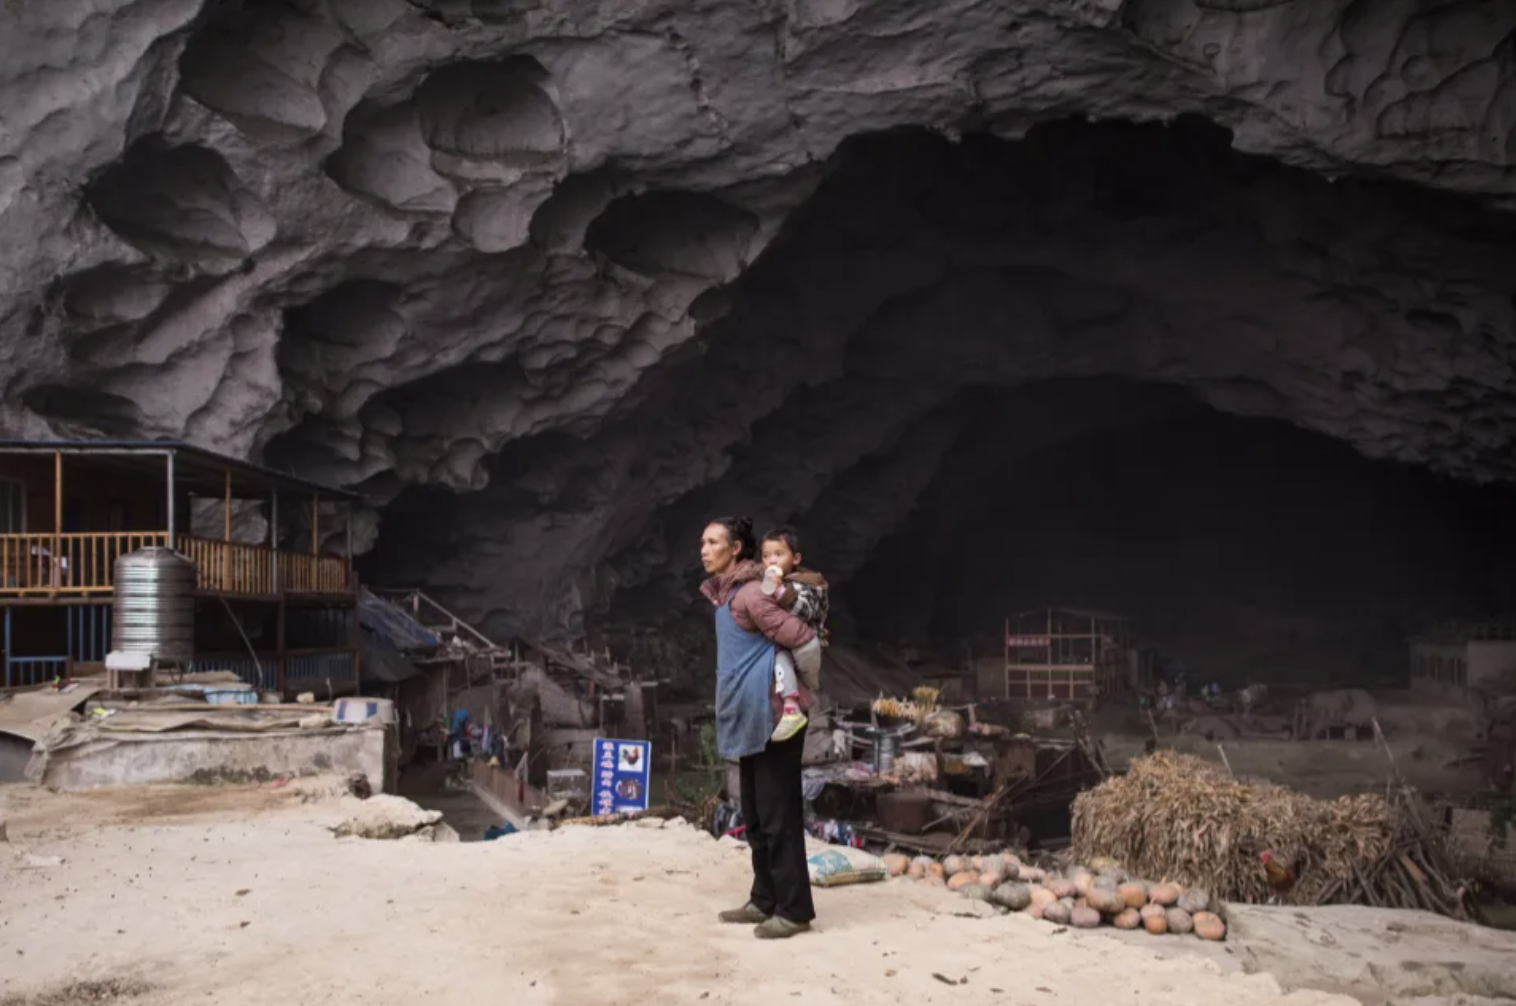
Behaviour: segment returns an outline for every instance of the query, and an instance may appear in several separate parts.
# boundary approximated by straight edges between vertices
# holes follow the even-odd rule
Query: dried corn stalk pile
[[[1347,903],[1423,909],[1463,919],[1469,915],[1466,898],[1449,876],[1442,848],[1405,795],[1392,803],[1377,795],[1319,801],[1277,786],[1244,784],[1199,758],[1165,751],[1133,761],[1130,771],[1078,796],[1073,805],[1073,855],[1081,861],[1108,855],[1143,877],[1203,886],[1228,901],[1263,902],[1276,895],[1256,854],[1259,846],[1269,849],[1280,863],[1296,865],[1300,881],[1280,899],[1299,904]]]

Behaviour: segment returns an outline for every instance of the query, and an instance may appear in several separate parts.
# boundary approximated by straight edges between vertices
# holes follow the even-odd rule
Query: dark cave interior
[[[839,632],[874,641],[926,643],[951,660],[966,639],[993,646],[1007,612],[1054,602],[1108,608],[1134,616],[1144,637],[1225,678],[1360,680],[1403,673],[1405,634],[1432,617],[1493,615],[1516,606],[1516,535],[1510,528],[1509,365],[1516,227],[1470,200],[1374,180],[1329,180],[1233,152],[1224,129],[1184,119],[1170,126],[1052,122],[1016,142],[912,132],[854,138],[836,155],[817,191],[738,280],[703,297],[700,342],[663,357],[595,427],[539,432],[478,453],[489,484],[464,493],[434,485],[399,488],[388,470],[363,485],[390,498],[365,575],[382,582],[422,582],[454,600],[492,591],[485,622],[497,633],[611,635],[634,624],[705,639],[694,544],[706,517],[732,511],[803,528],[811,561],[835,579]],[[615,210],[616,238],[601,251],[641,269],[653,258],[692,274],[721,259],[722,213],[701,204],[699,255],[657,228],[658,213]],[[488,397],[488,371],[475,369],[461,392],[435,380],[386,393],[401,429],[440,438],[451,416]],[[298,429],[270,448],[274,457],[300,440]],[[534,374],[497,363],[517,386]]]
[[[1053,603],[1106,609],[1133,617],[1144,640],[1181,655],[1200,672],[1241,684],[1250,676],[1299,683],[1325,676],[1343,682],[1390,678],[1404,671],[1404,638],[1438,615],[1507,611],[1516,600],[1511,564],[1516,542],[1507,518],[1516,497],[1508,488],[1466,486],[1410,466],[1365,459],[1340,442],[1275,420],[1229,417],[1173,388],[1118,384],[1098,379],[1042,384],[965,403],[972,416],[917,508],[845,586],[840,598],[864,637],[916,636],[935,645],[962,638],[993,648],[1005,615]],[[1035,443],[1017,449],[1018,431],[1039,430]]]

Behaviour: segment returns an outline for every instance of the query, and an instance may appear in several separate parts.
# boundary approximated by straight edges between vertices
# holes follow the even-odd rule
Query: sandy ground
[[[818,891],[818,930],[785,944],[758,942],[747,928],[715,925],[715,912],[743,900],[747,871],[746,851],[684,827],[576,829],[513,836],[492,843],[426,844],[333,838],[327,827],[343,819],[356,801],[319,798],[320,786],[289,791],[210,789],[63,797],[0,793],[11,841],[0,849],[0,1002],[64,1006],[75,998],[56,994],[70,983],[96,981],[147,989],[120,1002],[163,1004],[407,1003],[620,1004],[928,1003],[1105,1004],[1117,999],[1175,1006],[1247,1006],[1287,1002],[1305,1006],[1348,1006],[1356,1000],[1313,990],[1283,994],[1272,976],[1241,974],[1229,948],[1210,947],[1214,957],[1183,952],[1178,936],[1142,944],[1047,926],[1021,917],[964,917],[964,899],[903,882]],[[29,856],[63,857],[57,865],[29,865]]]

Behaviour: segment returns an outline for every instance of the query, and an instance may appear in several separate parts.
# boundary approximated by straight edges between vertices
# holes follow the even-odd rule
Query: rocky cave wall
[[[1179,386],[1222,413],[1279,419],[1381,457],[1477,482],[1511,478],[1514,244],[1509,210],[1516,117],[1516,7],[1473,0],[1068,0],[1016,3],[799,0],[754,5],[576,4],[563,0],[99,0],[0,6],[0,342],[6,354],[0,424],[10,435],[179,437],[364,490],[373,502],[358,535],[373,579],[423,583],[495,632],[573,636],[599,611],[667,611],[689,602],[697,526],[714,509],[805,519],[826,538],[829,571],[845,584],[921,505],[975,413],[963,396],[1058,378],[1114,376]],[[1017,428],[1015,450],[1033,450],[1040,431]]]

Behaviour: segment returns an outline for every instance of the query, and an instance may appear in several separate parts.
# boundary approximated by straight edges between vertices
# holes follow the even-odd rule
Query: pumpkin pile
[[[1206,889],[1227,902],[1261,902],[1272,899],[1299,905],[1354,904],[1434,912],[1463,921],[1483,919],[1481,910],[1448,854],[1445,838],[1424,800],[1402,783],[1383,796],[1374,793],[1321,801],[1266,782],[1243,782],[1205,761],[1172,752],[1159,752],[1132,761],[1129,771],[1077,796],[1072,809],[1072,854],[1077,858],[1112,857],[1141,875],[1165,877]],[[1288,864],[1296,880],[1282,887],[1272,884],[1257,855],[1265,848],[1276,862]]]
[[[1111,859],[1093,859],[1089,866],[1073,866],[1055,873],[1022,863],[1015,855],[1007,853],[987,856],[949,856],[940,862],[925,856],[886,855],[883,859],[890,876],[907,878],[957,891],[960,895],[989,903],[1007,912],[1017,912],[1052,923],[1086,929],[1107,925],[1130,930],[1142,929],[1151,934],[1193,934],[1205,940],[1225,940],[1227,929],[1218,905],[1207,891],[1171,883],[1149,883],[1134,877]]]

